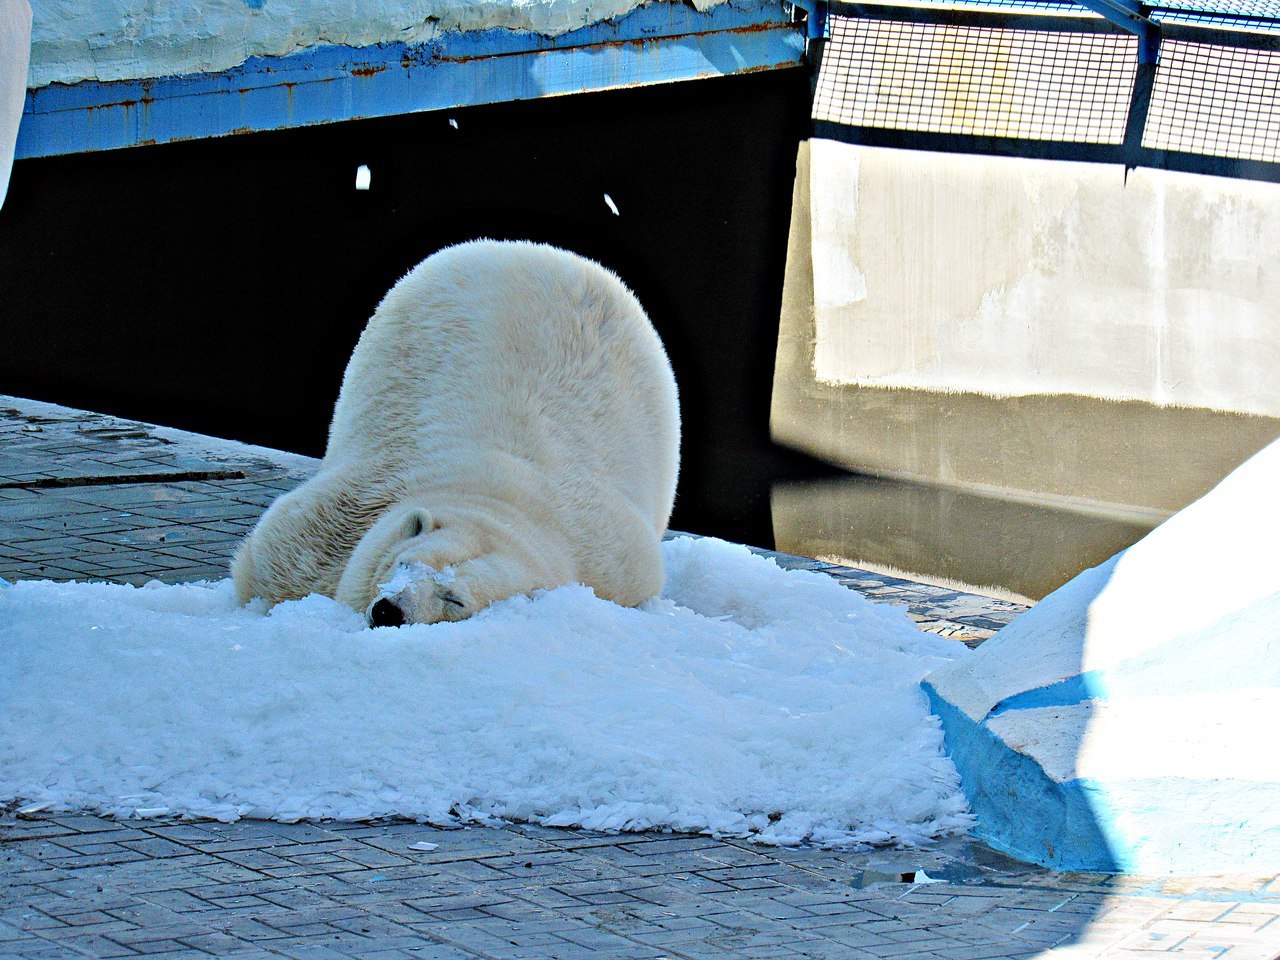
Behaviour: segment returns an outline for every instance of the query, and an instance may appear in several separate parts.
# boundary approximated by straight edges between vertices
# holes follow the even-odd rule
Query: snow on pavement
[[[661,597],[631,610],[597,599],[586,587],[570,586],[500,603],[464,622],[372,629],[351,609],[318,595],[265,610],[237,605],[230,582],[135,586],[27,581],[0,588],[0,800],[123,816],[189,815],[222,819],[374,818],[392,815],[433,822],[514,820],[614,831],[656,828],[750,837],[766,843],[916,843],[965,830],[972,821],[954,767],[942,752],[942,734],[917,684],[928,671],[967,652],[962,645],[920,632],[900,610],[870,602],[821,574],[780,570],[772,561],[720,540],[683,538],[663,545],[668,579]]]

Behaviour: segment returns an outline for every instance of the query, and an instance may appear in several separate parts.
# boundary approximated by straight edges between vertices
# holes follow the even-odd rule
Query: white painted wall
[[[5,199],[11,170],[18,129],[24,104],[32,19],[32,13],[27,0],[0,0],[0,204]]]
[[[32,0],[34,15],[30,88],[89,79],[104,80],[133,79],[216,71],[238,66],[252,56],[279,56],[322,45],[363,46],[387,41],[423,42],[447,31],[504,28],[552,36],[625,14],[642,4],[643,0],[91,0]],[[724,0],[691,0],[698,10],[706,9]]]
[[[1001,397],[1064,394],[1278,416],[1280,406],[1280,185],[1144,169],[1125,172],[1118,166],[879,149],[815,139],[811,145],[812,241],[816,336],[813,372],[820,383],[977,393]]]

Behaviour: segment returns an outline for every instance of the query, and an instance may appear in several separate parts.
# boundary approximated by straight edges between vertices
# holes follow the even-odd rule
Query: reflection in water
[[[1157,516],[1115,515],[988,497],[941,487],[856,475],[773,484],[771,497],[774,538],[777,550],[873,569],[904,573],[911,579],[944,583],[1009,599],[1038,600],[1086,568],[1094,566],[1144,536],[1160,520]]]
[[[968,837],[944,839],[926,849],[874,850],[849,857],[849,866],[855,867],[850,876],[849,885],[858,890],[885,884],[918,884],[942,881],[959,884],[1007,881],[1011,874],[1021,874],[1031,881],[1048,875],[1048,870],[1014,860]]]

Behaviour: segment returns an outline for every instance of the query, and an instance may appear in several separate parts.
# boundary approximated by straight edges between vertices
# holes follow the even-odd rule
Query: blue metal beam
[[[826,25],[828,9],[828,0],[791,0],[791,6],[805,12],[806,37],[810,40],[817,40],[824,39],[826,35]]]
[[[74,153],[591,91],[799,66],[803,60],[804,37],[779,0],[732,0],[703,13],[681,3],[650,4],[612,22],[589,26],[554,38],[502,30],[449,34],[421,45],[391,43],[361,48],[328,46],[282,57],[257,57],[220,73],[126,81],[55,84],[28,92],[16,153],[18,158]]]
[[[1159,26],[1150,20],[1138,0],[1076,0],[1079,4],[1111,21],[1129,32],[1136,34],[1139,40],[1139,62],[1145,64],[1154,64],[1158,62],[1159,37]]]

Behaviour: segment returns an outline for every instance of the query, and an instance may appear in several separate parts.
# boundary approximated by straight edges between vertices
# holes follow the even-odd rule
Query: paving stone
[[[73,950],[80,954],[98,958],[132,957],[141,955],[137,951],[106,937],[94,934],[66,938],[57,942],[57,948],[62,950],[61,956],[68,956],[67,951]],[[23,944],[23,953],[17,955],[26,958],[32,958],[42,955],[34,951],[27,950],[27,945]],[[50,948],[55,944],[49,944]]]

